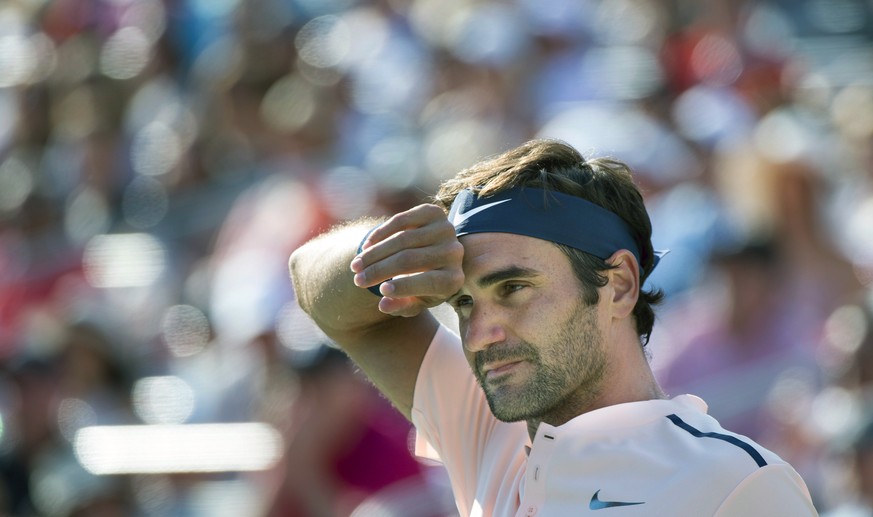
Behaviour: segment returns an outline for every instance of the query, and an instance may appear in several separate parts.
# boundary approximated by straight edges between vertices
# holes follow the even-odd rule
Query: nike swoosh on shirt
[[[599,495],[600,489],[594,493],[591,499],[589,505],[589,510],[599,510],[609,508],[627,506],[640,505],[645,503],[643,502],[632,502],[610,501],[603,501],[599,499]]]
[[[500,204],[510,201],[510,199],[490,203],[480,206],[462,214],[460,213],[456,213],[452,221],[453,226],[457,226],[466,220],[470,217],[476,214]]]

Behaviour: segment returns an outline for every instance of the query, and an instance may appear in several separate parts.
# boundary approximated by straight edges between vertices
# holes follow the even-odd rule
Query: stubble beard
[[[586,407],[599,395],[606,364],[606,358],[601,335],[595,323],[595,307],[586,304],[580,300],[576,309],[567,320],[560,325],[559,330],[551,339],[538,347],[526,341],[510,345],[496,345],[477,354],[475,361],[475,374],[493,414],[501,421],[510,422],[534,419],[544,421],[554,420],[549,415],[562,415],[556,420],[565,420],[579,413],[578,409]],[[533,366],[533,374],[520,383],[510,375],[489,381],[483,376],[481,366],[485,363],[520,359]]]

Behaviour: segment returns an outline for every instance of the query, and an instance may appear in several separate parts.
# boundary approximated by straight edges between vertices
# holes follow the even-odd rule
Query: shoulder
[[[719,517],[754,515],[764,514],[772,516],[792,516],[817,515],[806,485],[794,469],[785,463],[768,465],[757,470],[741,481],[722,503],[715,515]]]
[[[726,430],[713,418],[705,414],[682,411],[677,412],[665,415],[665,421],[661,423],[665,429],[665,433],[685,445],[687,455],[689,459],[697,458],[702,460],[735,463],[740,467],[751,469],[763,467],[775,463],[785,463],[775,454],[761,446],[748,437]]]
[[[685,463],[700,481],[727,491],[716,515],[722,516],[759,515],[816,515],[808,489],[800,476],[793,467],[776,454],[747,437],[724,429],[714,418],[705,414],[684,411],[666,415],[668,433],[672,435],[682,453],[677,456],[678,461]]]
[[[675,411],[666,414],[658,426],[661,439],[668,451],[675,455],[676,460],[689,469],[700,471],[705,478],[723,483],[723,486],[733,486],[760,469],[770,466],[783,466],[791,470],[791,466],[775,453],[746,436],[726,429],[712,416],[692,408],[678,406]]]

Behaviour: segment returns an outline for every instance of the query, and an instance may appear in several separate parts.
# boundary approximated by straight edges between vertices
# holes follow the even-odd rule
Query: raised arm
[[[301,306],[327,335],[337,343],[406,417],[410,419],[415,383],[421,362],[438,325],[436,320],[427,309],[441,303],[459,289],[463,283],[461,264],[464,251],[442,209],[433,205],[421,205],[391,217],[370,234],[361,253],[356,252],[363,236],[379,221],[367,220],[340,227],[313,239],[292,254],[289,264],[291,276]],[[385,297],[380,297],[365,289],[390,279],[380,287]]]

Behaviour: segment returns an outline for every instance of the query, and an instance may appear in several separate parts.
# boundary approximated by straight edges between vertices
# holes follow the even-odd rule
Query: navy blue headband
[[[519,234],[559,243],[581,250],[604,260],[608,259],[615,251],[626,249],[634,255],[642,269],[640,252],[627,225],[618,215],[582,198],[558,192],[524,187],[517,187],[486,197],[479,198],[471,189],[462,190],[453,201],[448,217],[454,226],[458,237],[468,234],[490,232]],[[663,253],[657,251],[654,258],[655,266]]]

